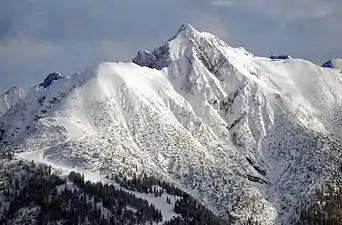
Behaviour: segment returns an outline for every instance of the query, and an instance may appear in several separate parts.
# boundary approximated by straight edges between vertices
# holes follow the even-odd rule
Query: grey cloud
[[[21,7],[14,7],[11,17],[15,23],[17,31],[32,34],[37,38],[56,42],[66,42],[82,40],[92,41],[105,38],[110,39],[114,38],[131,39],[134,41],[138,40],[138,34],[150,35],[155,32],[164,32],[171,22],[175,24],[179,23],[183,19],[176,15],[185,15],[183,8],[181,3],[162,3],[154,1],[120,1],[104,0],[98,3],[88,0],[76,0],[72,1],[60,0],[58,1],[42,1],[38,3],[26,3],[27,7],[24,11]]]
[[[275,0],[256,0],[252,1],[248,0],[230,0],[230,5],[235,6],[235,9],[242,9],[257,13],[268,18],[278,20],[284,22],[288,22],[295,21],[303,19],[318,18],[322,18],[331,14],[341,11],[342,7],[342,2],[335,0],[289,0],[285,1]],[[215,5],[216,0],[211,3]]]

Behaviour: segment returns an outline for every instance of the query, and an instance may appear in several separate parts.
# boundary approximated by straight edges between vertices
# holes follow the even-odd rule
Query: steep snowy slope
[[[13,87],[4,93],[0,94],[0,116],[1,116],[8,110],[13,106],[16,104],[25,97],[27,91],[26,90],[21,88]]]
[[[133,63],[101,63],[80,74],[69,77],[60,77],[47,87],[38,86],[30,91],[23,100],[6,112],[0,119],[1,129],[0,142],[3,149],[30,151],[40,150],[45,160],[58,164],[109,174],[113,171],[127,175],[144,172],[160,177],[178,185],[202,201],[214,211],[237,224],[252,214],[265,224],[292,224],[296,208],[316,185],[338,171],[341,164],[341,102],[342,88],[340,70],[327,70],[302,59],[276,60],[255,56],[241,48],[232,48],[211,34],[197,31],[190,25],[183,25],[174,37],[151,53],[142,51],[133,59]]]

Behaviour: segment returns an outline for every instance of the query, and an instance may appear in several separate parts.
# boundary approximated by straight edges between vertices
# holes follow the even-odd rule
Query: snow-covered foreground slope
[[[0,142],[3,149],[30,151],[41,150],[44,160],[69,167],[107,174],[115,172],[129,176],[134,173],[146,172],[172,182],[198,198],[217,213],[238,224],[252,214],[265,224],[292,224],[296,208],[316,185],[338,171],[340,166],[341,130],[341,103],[342,87],[340,71],[322,68],[302,59],[274,60],[255,56],[241,48],[232,48],[211,34],[197,31],[191,25],[183,25],[172,39],[152,52],[142,51],[133,59],[133,63],[111,63],[105,62],[90,68],[84,73],[58,79],[46,88],[39,86],[32,88],[23,100],[8,110],[1,118]]]
[[[129,193],[134,194],[137,198],[141,198],[147,200],[151,204],[161,211],[163,217],[163,221],[160,224],[164,222],[169,221],[173,218],[179,216],[173,211],[174,202],[182,197],[171,195],[167,193],[161,194],[163,195],[157,197],[153,194],[149,194],[136,192],[124,189],[118,184],[114,181],[103,177],[98,173],[80,169],[68,167],[51,162],[43,158],[43,154],[42,150],[38,150],[38,151],[19,153],[15,156],[19,159],[22,159],[30,162],[33,161],[37,163],[46,165],[51,166],[53,172],[57,174],[62,177],[67,178],[71,171],[76,172],[83,174],[86,181],[88,180],[92,182],[101,182],[105,184],[114,185],[114,187],[118,189],[122,189]],[[74,186],[72,182],[69,182],[67,185],[71,188]],[[170,199],[170,204],[165,200],[168,198]],[[65,188],[65,184],[61,187],[58,188],[62,189]],[[159,189],[162,187],[157,186],[155,188]]]

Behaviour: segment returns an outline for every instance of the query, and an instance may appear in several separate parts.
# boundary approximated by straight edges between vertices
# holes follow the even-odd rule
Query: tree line
[[[188,194],[168,183],[155,178],[144,175],[130,179],[113,175],[114,180],[120,183],[121,187],[117,188],[112,184],[106,184],[99,182],[95,183],[85,180],[84,175],[72,171],[67,178],[63,179],[52,172],[51,167],[46,165],[17,161],[17,163],[10,165],[17,167],[16,172],[5,169],[3,175],[5,180],[2,192],[2,196],[7,205],[3,209],[0,215],[0,224],[8,225],[15,224],[19,217],[25,213],[23,209],[27,211],[34,209],[36,210],[27,221],[35,221],[34,224],[46,224],[57,223],[65,225],[94,224],[102,225],[113,224],[123,225],[130,224],[148,224],[181,225],[185,224],[194,225],[210,224],[214,225],[227,224]],[[167,204],[173,204],[173,209],[178,216],[168,221],[163,222],[162,212],[153,205],[144,199],[140,198],[126,190],[150,194],[161,199]],[[176,197],[172,203],[170,196],[162,196],[167,193]],[[9,158],[13,156],[5,155]],[[34,222],[27,222],[31,224]]]

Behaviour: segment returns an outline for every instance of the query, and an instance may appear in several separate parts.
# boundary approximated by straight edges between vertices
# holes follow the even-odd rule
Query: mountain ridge
[[[342,70],[342,59],[337,58],[333,58],[335,59],[332,59],[326,62],[321,66],[323,67],[337,69]]]

